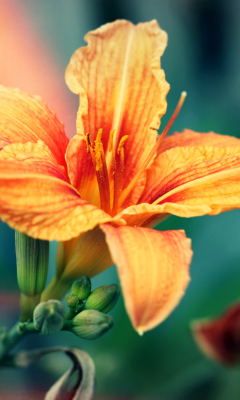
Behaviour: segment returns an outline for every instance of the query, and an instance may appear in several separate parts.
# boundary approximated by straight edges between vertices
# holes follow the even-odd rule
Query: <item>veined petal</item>
[[[166,203],[159,205],[144,203],[136,205],[127,208],[118,214],[114,219],[114,220],[118,221],[118,219],[125,221],[127,225],[134,226],[149,227],[153,227],[165,220],[170,214],[182,217],[186,217],[199,216],[203,215],[210,214],[212,210],[209,205],[190,205],[170,203]]]
[[[110,129],[115,129],[114,142],[115,149],[123,135],[130,135],[124,146],[125,162],[123,189],[129,183],[155,143],[157,135],[155,130],[159,128],[161,116],[166,112],[166,95],[169,89],[164,73],[160,68],[159,59],[166,47],[167,37],[166,33],[160,29],[156,21],[135,25],[123,19],[103,26],[96,30],[89,33],[85,38],[89,45],[76,51],[73,56],[66,72],[66,81],[70,89],[75,93],[80,95],[80,104],[77,121],[77,131],[79,136],[72,139],[68,147],[67,156],[69,167],[69,174],[72,184],[79,189],[82,196],[86,198],[85,192],[90,196],[91,180],[96,179],[90,155],[86,153],[86,145],[83,140],[85,134],[90,131],[92,143],[95,139],[99,128],[104,128],[102,139],[107,158],[107,163],[111,165],[111,153],[107,153]],[[81,171],[82,163],[85,167],[83,175]]]
[[[5,161],[13,161],[14,163],[12,168],[19,172],[19,168],[21,169],[23,165],[29,169],[24,168],[25,173],[34,174],[32,173],[47,175],[55,177],[63,180],[68,181],[68,177],[66,171],[64,167],[59,165],[47,146],[42,141],[38,140],[37,143],[16,143],[9,145],[5,146],[0,153],[0,160]],[[9,164],[6,164],[7,169]]]
[[[134,327],[140,334],[155,327],[166,318],[178,304],[184,293],[189,281],[189,267],[192,255],[190,240],[187,239],[183,231],[168,231],[162,232],[144,228],[135,228],[126,226],[118,227],[114,227],[110,224],[104,224],[100,226],[106,234],[106,239],[113,260],[117,266],[126,308],[132,323]]]
[[[99,223],[111,221],[111,217],[101,210],[81,199],[78,193],[67,183],[59,179],[44,175],[43,176],[41,168],[39,173],[35,170],[31,172],[32,166],[27,164],[13,161],[0,161],[0,216],[4,222],[13,228],[25,233],[32,237],[47,240],[51,240],[64,241],[80,235],[82,233],[92,229]]]
[[[65,152],[69,141],[65,135],[63,124],[57,119],[56,114],[49,110],[45,102],[38,96],[32,96],[17,89],[13,89],[0,86],[0,149],[8,144],[17,143],[37,142],[38,139],[42,140],[48,147],[56,159],[59,165],[66,166],[65,157]]]
[[[106,243],[105,236],[101,229],[97,225],[94,229],[87,232],[74,239],[59,244],[59,246],[63,246],[63,260],[62,264],[64,267],[64,271],[56,271],[61,275],[63,279],[73,280],[78,278],[80,276],[87,276],[91,277],[96,275],[108,268],[114,264],[110,255],[108,247]]]
[[[189,129],[185,129],[182,133],[176,132],[170,136],[166,136],[158,150],[158,155],[162,153],[167,150],[177,147],[198,146],[212,146],[220,148],[233,147],[240,147],[240,139],[230,136],[217,134],[213,132],[205,133],[199,133]]]
[[[142,196],[139,202],[144,203],[152,203],[160,205],[167,203],[173,203],[190,206],[210,206],[210,214],[215,214],[225,210],[236,208],[240,207],[240,190],[239,181],[240,159],[240,148],[227,148],[203,147],[189,147],[187,148],[175,148],[161,154],[154,162],[148,171],[146,187]],[[191,212],[188,216],[194,216]]]

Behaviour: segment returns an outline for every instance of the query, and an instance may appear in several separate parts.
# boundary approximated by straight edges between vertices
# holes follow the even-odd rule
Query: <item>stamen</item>
[[[113,139],[115,131],[115,129],[112,129],[110,132],[109,142],[108,147],[108,151],[111,152],[113,148]]]
[[[98,183],[100,196],[101,206],[102,209],[108,213],[110,213],[110,193],[109,180],[106,162],[103,146],[102,141],[102,137],[103,129],[99,129],[95,142],[95,166]]]
[[[117,153],[120,154],[122,149],[123,149],[124,144],[129,137],[129,135],[126,135],[122,137],[120,141],[118,146]]]
[[[182,92],[178,103],[169,121],[163,131],[161,135],[159,136],[155,145],[152,149],[135,176],[134,177],[126,189],[123,191],[119,200],[120,200],[122,204],[133,188],[139,178],[143,172],[148,166],[150,162],[159,148],[164,138],[168,132],[176,118],[184,102],[187,95],[186,91]]]

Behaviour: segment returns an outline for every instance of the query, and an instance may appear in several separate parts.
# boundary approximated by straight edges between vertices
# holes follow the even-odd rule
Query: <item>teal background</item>
[[[125,311],[122,298],[112,313],[115,323],[114,328],[103,337],[95,342],[82,341],[69,333],[60,333],[51,337],[27,337],[19,348],[33,348],[38,346],[67,345],[78,346],[88,351],[94,360],[97,371],[96,399],[173,400],[238,400],[240,396],[240,372],[238,367],[226,368],[206,359],[197,348],[190,333],[190,322],[195,319],[218,315],[228,306],[240,298],[240,210],[234,210],[215,217],[206,216],[201,218],[183,219],[172,217],[161,224],[157,229],[184,229],[192,241],[194,255],[191,267],[191,282],[181,303],[168,319],[158,327],[140,337],[132,328]],[[239,47],[240,5],[238,0],[221,1],[179,0],[111,0],[23,0],[18,3],[17,11],[22,13],[41,42],[54,59],[64,85],[64,71],[73,52],[84,43],[83,37],[87,31],[94,29],[104,23],[120,18],[128,19],[135,23],[156,19],[169,36],[168,46],[161,61],[171,88],[167,98],[168,110],[162,121],[163,128],[173,112],[181,91],[187,90],[188,97],[172,131],[180,131],[186,127],[201,132],[214,131],[218,133],[240,137],[239,127],[240,123],[240,51]],[[24,392],[24,400],[42,398],[44,392],[70,364],[60,355],[43,360],[27,371],[0,371],[0,398],[18,398]],[[0,253],[1,325],[11,326],[18,317],[18,295],[14,248],[14,233],[6,224],[0,223]],[[94,288],[103,284],[118,282],[115,266],[93,279]],[[67,115],[66,134],[71,137],[77,108],[77,99],[73,96],[72,114]],[[51,244],[50,277],[54,274],[56,243]],[[11,12],[16,13],[14,0],[8,2]],[[2,64],[6,61],[0,58]],[[28,78],[26,73],[26,86]]]

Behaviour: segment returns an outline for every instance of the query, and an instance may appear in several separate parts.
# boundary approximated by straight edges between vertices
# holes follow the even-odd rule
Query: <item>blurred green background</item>
[[[0,0],[0,84],[17,86],[26,91],[41,95],[66,123],[66,133],[71,138],[75,132],[75,122],[78,99],[65,88],[64,72],[72,53],[85,42],[83,38],[86,32],[108,22],[121,18],[128,19],[135,23],[156,19],[169,36],[168,46],[162,58],[162,64],[171,87],[168,97],[168,113],[162,120],[162,127],[166,124],[178,100],[181,91],[187,90],[188,96],[183,108],[174,125],[176,131],[188,128],[201,132],[213,131],[224,134],[240,137],[240,1],[233,0],[124,0]],[[240,211],[236,210],[214,217],[206,216],[201,218],[183,219],[172,217],[162,223],[159,229],[185,229],[187,236],[191,238],[194,255],[191,267],[191,282],[181,303],[171,316],[157,328],[140,337],[132,328],[121,300],[112,313],[115,321],[115,327],[102,338],[94,342],[83,341],[68,333],[60,333],[51,337],[27,337],[19,348],[34,348],[38,346],[65,345],[78,346],[88,351],[94,360],[97,371],[96,399],[177,400],[238,400],[240,396],[240,368],[226,368],[206,359],[197,348],[191,336],[189,327],[192,320],[215,315],[240,298]],[[0,399],[42,399],[43,394],[68,366],[68,362],[62,355],[47,358],[32,368],[25,371],[0,371]],[[1,270],[0,289],[1,307],[0,311],[1,325],[11,326],[18,319],[18,295],[14,246],[14,233],[6,224],[0,223],[0,266]],[[118,282],[115,267],[92,279],[94,288],[103,284]],[[56,243],[51,244],[50,278],[54,273]]]

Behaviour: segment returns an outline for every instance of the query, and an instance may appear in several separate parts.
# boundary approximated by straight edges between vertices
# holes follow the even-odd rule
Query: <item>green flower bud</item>
[[[94,340],[100,337],[105,333],[113,326],[113,322],[112,318],[98,311],[92,310],[85,310],[80,313],[76,316],[70,321],[71,325],[70,324],[70,330],[78,336],[84,339]]]
[[[104,313],[108,313],[109,312],[113,309],[117,302],[120,294],[120,290],[116,284],[113,284],[109,285],[104,285],[96,289],[90,294],[85,303],[84,309],[92,309],[100,311]]]
[[[34,239],[24,234],[17,231],[15,233],[16,258],[17,264],[17,274],[18,284],[21,292],[28,296],[32,296],[37,294],[41,294],[44,289],[46,283],[48,271],[49,255],[49,242],[37,239]]]
[[[66,297],[66,303],[69,308],[75,308],[78,304],[79,302],[78,297],[72,294],[68,294]]]
[[[35,308],[33,316],[33,320],[35,328],[40,331],[44,335],[49,335],[54,334],[61,330],[64,324],[65,316],[66,313],[63,305],[60,301],[56,300],[50,300],[46,302],[42,302]]]
[[[71,288],[72,294],[73,294],[78,297],[79,300],[85,300],[89,295],[91,291],[91,282],[89,277],[85,276],[74,281]]]

